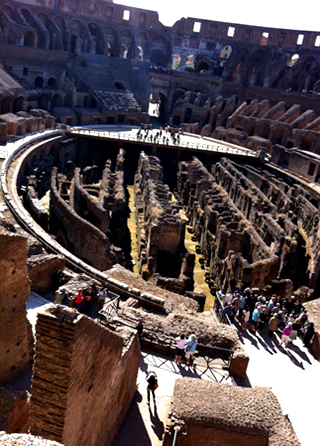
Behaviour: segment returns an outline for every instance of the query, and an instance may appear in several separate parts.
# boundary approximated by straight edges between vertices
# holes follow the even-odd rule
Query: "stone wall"
[[[80,168],[76,168],[74,173],[73,190],[73,204],[75,212],[82,218],[93,224],[93,225],[105,234],[109,233],[109,220],[108,213],[98,202],[94,200],[92,196],[87,192],[82,184],[80,173]]]
[[[184,378],[176,380],[173,396],[171,418],[166,428],[163,445],[168,446],[172,444],[175,431],[177,431],[177,444],[184,446],[198,446],[202,445],[217,446],[221,445],[230,446],[282,446],[289,444],[293,446],[301,446],[289,421],[282,413],[281,407],[277,399],[270,389],[261,387],[249,388],[236,387],[205,381]],[[197,398],[193,398],[196,393]]]
[[[95,446],[99,444],[111,445],[114,437],[124,417],[136,390],[136,380],[140,357],[140,351],[137,338],[134,331],[127,329],[114,333],[97,323],[71,309],[64,307],[48,305],[39,313],[36,329],[37,342],[30,410],[30,423],[31,433],[61,442],[67,446],[83,444]],[[48,408],[44,413],[43,407]]]
[[[33,353],[33,338],[30,324],[27,319],[26,309],[25,305],[28,299],[30,291],[30,282],[27,276],[27,268],[26,264],[27,250],[27,238],[6,231],[1,228],[0,237],[0,256],[1,310],[1,326],[0,355],[2,359],[0,362],[0,385],[12,379],[26,369],[31,364]]]
[[[305,188],[305,182],[295,182],[295,177],[289,174],[277,175],[274,167],[265,166],[263,172],[260,166],[245,166],[221,158],[218,163],[213,164],[210,174],[198,160],[187,163],[181,163],[178,178],[178,187],[182,202],[187,206],[187,212],[202,251],[213,274],[217,278],[219,285],[234,288],[238,286],[246,286],[263,288],[267,285],[279,289],[283,288],[283,293],[290,293],[287,278],[292,281],[292,289],[297,290],[307,284],[313,290],[318,289],[316,281],[319,273],[319,248],[318,225],[319,217],[318,202],[315,189]]]
[[[43,253],[38,255],[33,255],[27,259],[28,272],[28,276],[31,282],[32,290],[38,294],[45,293],[53,289],[52,276],[58,271],[63,271],[65,266],[65,261],[63,255],[56,255]]]
[[[29,407],[30,393],[26,390],[19,390],[9,385],[6,387],[0,387],[0,430],[10,433],[21,432],[28,432],[29,426]],[[1,443],[2,435],[0,437],[0,445]]]
[[[184,241],[185,222],[179,215],[179,205],[175,200],[167,185],[162,182],[162,169],[159,159],[154,156],[146,156],[143,152],[140,156],[137,172],[135,176],[135,184],[134,188],[137,211],[138,238],[140,253],[141,269],[143,277],[147,279],[157,272],[165,276],[178,278],[180,274]],[[171,273],[167,270],[171,268]]]
[[[50,227],[52,232],[56,235],[58,240],[68,249],[80,258],[99,269],[104,270],[109,269],[111,265],[117,262],[117,257],[113,250],[109,240],[106,235],[90,223],[79,217],[71,207],[65,202],[57,188],[58,178],[56,169],[53,169],[52,174],[50,204],[51,208],[50,217]]]

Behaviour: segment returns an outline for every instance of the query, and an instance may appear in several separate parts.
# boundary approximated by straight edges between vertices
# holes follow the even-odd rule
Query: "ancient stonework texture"
[[[52,276],[56,271],[64,269],[64,258],[62,255],[44,254],[35,255],[28,258],[28,274],[32,284],[32,290],[38,293],[44,293],[52,290]]]
[[[32,360],[33,344],[33,340],[31,326],[27,319],[26,309],[25,305],[30,292],[30,284],[27,275],[26,259],[27,255],[27,239],[21,236],[1,230],[0,235],[0,276],[1,292],[0,303],[1,325],[0,350],[0,385],[10,380],[26,369]]]
[[[68,446],[87,445],[85,446],[111,445],[130,404],[136,389],[136,380],[140,357],[140,351],[134,330],[123,330],[117,334],[113,332],[74,310],[66,307],[49,304],[39,313],[36,329],[36,351],[30,411],[30,426],[32,434],[61,442]]]
[[[9,433],[22,432],[28,432],[29,426],[29,399],[30,395],[28,391],[15,389],[10,386],[0,388],[0,431],[4,431]]]
[[[57,442],[48,440],[41,437],[36,437],[32,435],[22,434],[12,434],[0,433],[0,446],[63,446],[62,444]]]
[[[177,444],[181,446],[259,446],[300,446],[299,442],[288,419],[282,415],[281,407],[277,399],[269,389],[260,387],[250,388],[235,387],[206,381],[185,378],[176,380],[173,397],[171,420],[166,429],[163,446],[171,446],[175,429],[179,429]]]

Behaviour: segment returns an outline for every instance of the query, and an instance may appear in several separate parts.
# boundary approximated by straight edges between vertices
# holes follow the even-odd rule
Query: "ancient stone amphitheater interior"
[[[175,337],[181,332],[198,334],[199,355],[227,360],[230,375],[244,379],[250,357],[244,350],[234,327],[222,320],[215,296],[218,289],[243,290],[301,300],[317,330],[310,348],[315,358],[320,359],[320,224],[320,32],[266,28],[182,17],[171,28],[160,23],[157,12],[116,4],[111,0],[0,0],[0,152],[1,176],[0,223],[0,333],[0,446],[25,445],[112,446],[135,394],[141,352],[136,327],[140,319],[144,327],[142,348],[173,358]],[[191,379],[177,380],[172,397],[172,416],[165,427],[161,445],[200,445],[300,445],[295,433],[270,389],[229,386]],[[90,288],[100,295],[95,314],[77,309],[74,302],[79,290]],[[26,303],[31,292],[52,300],[39,311],[35,328],[27,320]],[[63,306],[58,297],[68,294]],[[230,412],[227,421],[221,414]]]

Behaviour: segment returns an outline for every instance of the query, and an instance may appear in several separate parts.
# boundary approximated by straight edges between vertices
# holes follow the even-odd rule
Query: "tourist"
[[[148,383],[147,388],[147,394],[148,406],[150,403],[150,393],[152,393],[154,402],[154,404],[156,404],[155,393],[155,391],[158,387],[158,379],[156,373],[153,371],[149,371],[151,372],[146,372],[146,379]]]
[[[258,333],[261,334],[264,327],[266,326],[267,322],[267,317],[268,315],[267,308],[263,308],[261,312],[260,313],[258,325]]]
[[[231,303],[232,303],[233,297],[233,293],[229,290],[227,294],[226,295],[226,300],[228,304]]]
[[[55,304],[62,305],[65,299],[65,288],[63,287],[55,291]]]
[[[297,300],[294,304],[292,312],[296,318],[297,317],[300,315],[300,314],[303,309],[304,311],[304,308],[300,301],[301,300]]]
[[[245,309],[247,307],[246,296],[242,295],[240,295],[241,304],[240,305],[238,313],[238,317],[241,322],[242,320],[242,316]]]
[[[109,292],[107,288],[100,287],[98,294],[98,311],[102,310],[106,299],[108,298]]]
[[[141,319],[140,319],[136,327],[135,327],[137,331],[138,337],[140,348],[142,347],[142,343],[143,329],[144,329],[143,324]]]
[[[82,290],[79,290],[78,293],[75,298],[75,307],[79,312],[82,307],[84,298]]]
[[[95,294],[92,287],[91,286],[85,291],[84,298],[84,313],[88,316],[90,316],[91,312],[91,308],[93,299],[95,295]]]
[[[247,329],[247,325],[250,319],[250,310],[248,306],[246,306],[246,307],[243,311],[241,319],[241,327],[244,331],[245,330]]]
[[[251,324],[250,331],[251,331],[255,332],[257,328],[259,321],[261,307],[260,306],[256,308],[255,308],[253,312],[251,320]]]
[[[269,328],[268,335],[271,339],[272,338],[274,334],[278,329],[278,314],[274,314],[270,319],[269,322]]]
[[[290,321],[285,327],[282,332],[282,336],[280,345],[286,347],[287,347],[289,341],[289,337],[291,333],[292,329],[292,324]]]
[[[189,338],[185,347],[185,351],[186,363],[188,366],[191,360],[192,363],[196,349],[198,342],[195,334],[192,334]]]
[[[183,355],[184,355],[184,350],[187,340],[186,342],[185,335],[181,333],[180,337],[176,338],[177,344],[176,342],[175,360],[176,363],[180,363]]]
[[[233,323],[234,319],[234,309],[231,303],[228,303],[224,308],[224,312],[228,317],[231,323]]]
[[[238,314],[240,307],[242,303],[240,295],[241,294],[237,292],[235,295],[234,299],[232,300],[232,304],[234,308],[234,316],[235,318]]]
[[[294,321],[292,326],[292,330],[290,334],[290,341],[292,341],[296,339],[300,328],[300,323],[298,318],[297,317]]]
[[[311,321],[308,325],[308,326],[303,338],[303,342],[306,347],[308,347],[315,333],[314,325]]]

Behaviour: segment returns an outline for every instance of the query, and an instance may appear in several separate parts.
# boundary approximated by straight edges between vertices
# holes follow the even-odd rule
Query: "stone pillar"
[[[1,286],[0,309],[1,318],[0,323],[1,328],[0,345],[0,385],[7,382],[18,375],[30,365],[32,359],[33,347],[33,339],[31,326],[27,319],[26,305],[30,292],[30,282],[27,276],[27,238],[16,234],[10,233],[2,229],[0,233],[0,282]]]

